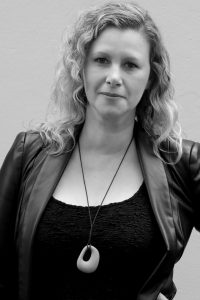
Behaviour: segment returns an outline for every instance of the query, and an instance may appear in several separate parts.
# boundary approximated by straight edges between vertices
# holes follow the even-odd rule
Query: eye
[[[107,64],[108,63],[108,59],[104,57],[98,57],[94,59],[94,61],[100,64]]]
[[[138,68],[138,66],[134,63],[130,61],[124,63],[125,68],[130,69],[130,70],[136,68]]]

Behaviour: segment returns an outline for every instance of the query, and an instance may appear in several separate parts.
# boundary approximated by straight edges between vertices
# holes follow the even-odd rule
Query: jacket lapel
[[[19,246],[18,250],[19,254],[19,279],[20,277],[19,285],[20,299],[29,299],[28,292],[29,294],[30,274],[31,250],[32,246],[33,238],[40,218],[61,177],[64,171],[73,151],[72,150],[57,156],[50,155],[46,152],[41,160],[41,167],[37,168],[38,167],[34,168],[32,173],[28,181],[27,188],[24,195],[23,200],[26,204],[25,206],[24,217],[21,223],[19,240]]]
[[[136,138],[136,145],[145,183],[147,188],[150,200],[154,214],[167,247],[167,250],[171,252],[175,251],[176,240],[176,236],[174,224],[173,214],[168,183],[164,167],[164,163],[154,154],[152,145],[148,138],[146,133],[140,129],[137,133]]]
[[[164,167],[164,163],[154,154],[152,145],[146,133],[140,129],[136,132],[136,145],[139,159],[141,167],[148,193],[152,208],[160,230],[166,245],[166,251],[142,287],[138,294],[137,300],[142,300],[151,299],[149,294],[151,290],[152,299],[157,296],[157,290],[161,290],[163,287],[163,274],[170,274],[173,269],[173,265],[175,260],[176,252],[176,235],[174,223],[172,207],[171,203],[168,183]],[[157,272],[159,269],[159,278]]]

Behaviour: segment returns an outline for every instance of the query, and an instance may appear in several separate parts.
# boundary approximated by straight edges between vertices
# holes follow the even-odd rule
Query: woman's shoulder
[[[183,177],[190,178],[190,179],[195,177],[197,173],[200,173],[200,143],[192,140],[187,139],[183,139],[182,142],[182,154],[180,160],[174,166],[174,168],[178,171],[179,171],[180,176]]]
[[[200,162],[200,142],[198,142],[191,140],[187,139],[183,139],[182,142],[182,159],[186,160],[187,158],[188,163],[191,164],[191,162],[195,160],[199,160]]]
[[[22,156],[22,159],[25,160],[31,157],[34,157],[36,153],[38,153],[46,146],[42,137],[39,131],[35,131],[29,130],[28,131],[24,131],[20,132],[16,135],[15,139],[9,152],[11,156],[11,154],[14,156],[18,155],[17,154]]]
[[[42,136],[39,131],[28,130],[28,131],[23,132],[19,132],[16,137],[15,142],[19,143],[21,144],[22,160],[22,170],[26,170],[30,164],[30,163],[35,161],[36,157],[38,157],[38,155],[44,151],[42,151],[46,146],[42,137]]]
[[[35,131],[30,130],[26,131],[22,131],[17,134],[15,138],[14,144],[24,144],[25,146],[34,147],[40,146],[41,147],[45,147],[44,138],[43,140],[42,136],[39,131]]]
[[[173,169],[173,173],[178,173],[180,178],[184,178],[188,180],[200,171],[200,143],[192,140],[187,139],[183,139],[181,145],[181,154],[180,158],[176,161],[177,155],[177,149],[175,143],[170,143],[170,147],[167,147],[167,143],[166,142],[163,154],[164,158],[167,162],[165,165],[167,169],[171,172]]]

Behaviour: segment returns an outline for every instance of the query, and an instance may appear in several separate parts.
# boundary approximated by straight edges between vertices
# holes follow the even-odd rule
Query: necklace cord
[[[121,160],[110,183],[102,200],[99,206],[93,219],[92,221],[90,206],[89,204],[89,200],[88,193],[86,183],[85,176],[83,168],[82,158],[81,153],[80,144],[78,140],[78,147],[80,162],[82,174],[83,180],[86,196],[87,201],[88,211],[90,222],[90,229],[88,241],[87,246],[91,246],[91,240],[93,228],[95,221],[105,199],[108,193],[115,178],[128,151],[133,139],[133,135]]]

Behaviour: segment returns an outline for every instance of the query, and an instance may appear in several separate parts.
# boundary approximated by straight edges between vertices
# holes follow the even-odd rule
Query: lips
[[[116,93],[105,92],[101,92],[99,93],[110,97],[117,97],[126,98],[124,96]]]

